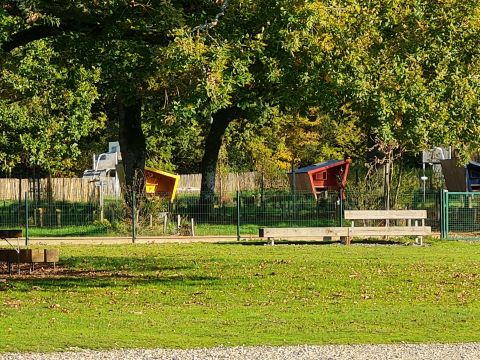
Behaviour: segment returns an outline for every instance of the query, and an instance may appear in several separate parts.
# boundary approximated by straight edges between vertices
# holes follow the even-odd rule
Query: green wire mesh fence
[[[471,240],[480,239],[480,193],[470,192],[444,192],[443,204],[445,216],[444,215],[443,227],[444,237],[448,239],[460,239]]]
[[[383,193],[374,193],[347,191],[343,197],[336,191],[323,192],[315,196],[310,193],[295,192],[278,190],[242,192],[237,194],[210,197],[208,201],[201,200],[199,193],[180,193],[172,203],[164,198],[150,198],[136,195],[133,203],[132,194],[116,199],[102,199],[102,201],[80,202],[54,201],[52,196],[39,197],[28,194],[18,201],[4,199],[0,201],[0,228],[25,228],[28,223],[29,237],[104,236],[115,236],[230,235],[253,236],[257,234],[259,227],[316,227],[348,225],[342,218],[343,209],[385,209]],[[480,194],[470,193],[449,193],[443,196],[441,191],[431,191],[413,190],[409,192],[396,193],[390,197],[390,209],[426,209],[428,218],[426,224],[432,227],[433,231],[447,232],[451,238],[480,238]],[[447,210],[442,223],[442,208]]]

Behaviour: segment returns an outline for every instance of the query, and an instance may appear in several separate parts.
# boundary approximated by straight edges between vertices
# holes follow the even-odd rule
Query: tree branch
[[[60,24],[59,26],[49,25],[37,25],[13,34],[8,41],[3,43],[1,47],[4,52],[9,52],[17,48],[25,45],[33,41],[51,37],[63,35],[68,32],[81,33],[95,37],[108,37],[107,27],[94,23],[73,23],[69,24]],[[149,44],[155,45],[166,46],[171,42],[172,38],[165,32],[143,32],[139,30],[131,29],[127,29],[116,34],[112,34],[110,38],[120,40],[139,40]]]
[[[120,8],[115,14],[111,14],[107,17],[99,18],[91,18],[88,22],[84,19],[71,17],[65,18],[65,14],[61,14],[54,11],[53,13],[60,18],[60,26],[48,24],[37,24],[41,18],[41,15],[33,21],[25,20],[32,26],[14,34],[5,42],[1,45],[1,49],[5,52],[9,52],[19,47],[24,46],[30,42],[50,37],[59,36],[69,32],[76,33],[81,33],[96,37],[104,37],[119,40],[137,40],[154,45],[166,46],[171,42],[173,38],[169,36],[167,31],[144,31],[131,28],[125,29],[121,29],[113,27],[114,31],[110,31],[115,23],[118,19],[118,13],[123,13],[124,8]],[[219,18],[223,16],[229,4],[229,0],[224,0],[219,12],[212,21],[195,27],[191,32],[196,33],[204,32],[217,25]],[[18,7],[12,3],[8,2],[2,7],[12,16],[20,17],[24,15]],[[132,8],[140,6],[140,5],[132,1]]]
[[[220,18],[221,17],[225,15],[225,12],[228,7],[229,3],[229,0],[225,0],[220,8],[220,12],[216,14],[215,18],[210,22],[205,23],[205,24],[194,27],[191,32],[193,34],[197,33],[205,32],[214,27],[217,25]]]

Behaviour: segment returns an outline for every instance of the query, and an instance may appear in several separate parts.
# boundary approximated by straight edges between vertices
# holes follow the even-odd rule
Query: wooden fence
[[[90,179],[74,178],[52,178],[50,179],[0,179],[0,200],[23,201],[27,195],[29,199],[51,199],[57,201],[80,202],[89,202],[97,200],[99,195],[99,190]]]
[[[230,173],[222,175],[217,175],[215,189],[216,193],[221,194],[232,193],[238,191],[253,190],[262,188],[262,182],[264,188],[285,188],[289,186],[286,174],[282,176],[274,178],[269,178],[263,177],[263,180],[261,174],[257,172],[247,172],[243,173]],[[201,183],[201,174],[189,174],[187,175],[181,175],[179,186],[179,191],[200,191]]]
[[[98,201],[100,194],[100,189],[91,179],[75,178],[53,178],[49,179],[0,179],[0,200],[21,201],[25,199],[26,192],[30,199],[51,199],[55,201],[80,202],[87,202]],[[276,188],[288,186],[288,180],[286,174],[284,178],[274,179],[264,179],[259,173],[253,172],[245,173],[231,173],[217,177],[216,182],[216,193],[222,196],[238,191],[253,190],[261,188],[262,184],[266,188]],[[181,175],[178,192],[199,192],[201,185],[201,174],[190,174],[188,175]],[[105,180],[103,187],[103,197],[113,197],[116,195],[114,178]]]
[[[231,173],[221,176],[219,174],[216,178],[216,192],[234,192],[238,190],[248,190],[255,189],[257,185],[257,174],[253,172],[249,172],[247,173]],[[188,174],[186,175],[181,175],[179,185],[179,191],[200,191],[202,174]]]

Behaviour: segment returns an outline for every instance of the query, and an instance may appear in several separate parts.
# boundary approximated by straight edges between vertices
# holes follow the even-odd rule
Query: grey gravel
[[[437,360],[450,359],[475,360],[480,359],[480,343],[468,343],[466,344],[408,344],[386,345],[338,345],[316,346],[297,346],[275,347],[264,346],[252,347],[220,347],[205,349],[179,350],[173,349],[139,349],[104,351],[83,350],[44,354],[40,353],[8,353],[0,355],[0,360],[62,360],[67,359],[78,360],[82,359],[124,360],[151,359],[174,360],[200,359],[211,360],[227,360],[254,359],[277,360],[293,359],[298,360],[314,359],[327,360],[379,360],[383,359],[406,360],[425,360],[433,359]]]

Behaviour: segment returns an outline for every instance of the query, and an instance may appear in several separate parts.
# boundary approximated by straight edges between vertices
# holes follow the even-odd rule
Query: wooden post
[[[168,215],[166,214],[165,213],[163,220],[163,233],[166,234],[167,230],[168,219]]]
[[[149,223],[151,229],[153,226],[153,216],[151,213],[149,216]]]
[[[39,226],[42,227],[43,227],[43,208],[38,208],[39,216]]]
[[[355,224],[353,220],[351,221],[351,225],[348,230],[348,237],[347,235],[345,245],[349,245],[351,244],[351,240],[353,235],[353,230],[355,226]]]
[[[191,218],[191,232],[192,236],[195,236],[194,222],[194,218]]]
[[[98,193],[100,212],[100,221],[103,222],[104,218],[104,202],[103,185],[103,181],[100,180],[99,183],[98,189]]]
[[[61,227],[61,209],[56,209],[57,226],[60,227]]]
[[[177,231],[180,231],[181,220],[181,216],[179,215],[177,215]]]

